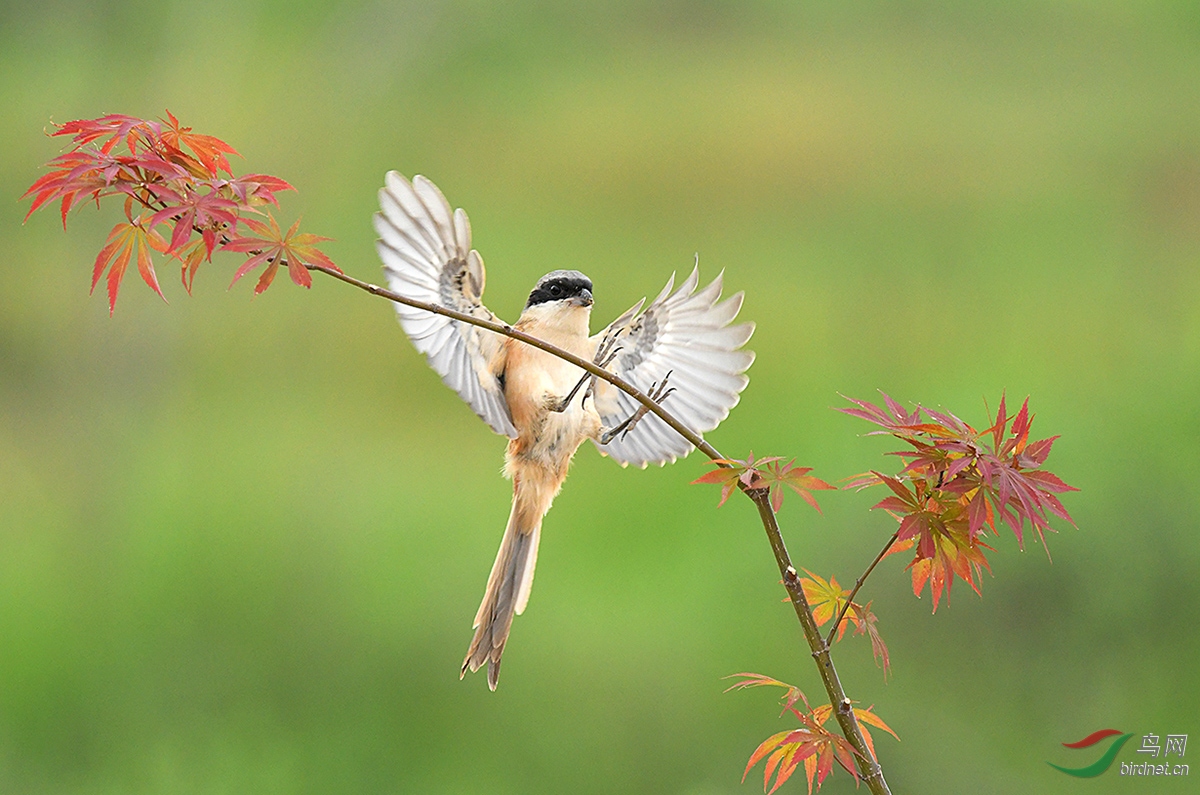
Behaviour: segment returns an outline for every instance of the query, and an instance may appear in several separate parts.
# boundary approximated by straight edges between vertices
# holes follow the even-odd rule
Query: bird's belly
[[[560,412],[551,411],[551,406],[566,395],[585,373],[582,369],[542,352],[529,350],[515,362],[511,361],[506,376],[506,391],[518,437],[510,445],[509,458],[538,465],[564,477],[571,458],[583,441],[598,432],[600,421],[590,400],[583,408],[582,391],[576,394],[567,410]]]
[[[581,410],[576,403],[580,398],[576,396],[573,407],[562,413],[546,411],[542,424],[541,430],[531,446],[530,456],[553,466],[562,466],[567,463],[584,440],[588,438],[587,425],[587,413]]]

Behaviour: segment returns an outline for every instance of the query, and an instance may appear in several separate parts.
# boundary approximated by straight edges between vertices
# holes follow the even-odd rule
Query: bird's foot
[[[602,432],[600,439],[600,445],[607,445],[619,436],[623,439],[649,411],[649,406],[642,405],[631,415],[622,422],[613,428]],[[675,387],[667,388],[668,380],[673,371],[669,371],[662,380],[652,385],[647,397],[657,404],[661,404],[671,393],[675,391]]]
[[[585,383],[590,382],[588,388],[583,397],[584,402],[593,395],[596,376],[590,373],[586,373],[562,400],[549,406],[551,411],[560,413],[566,410],[575,396]],[[601,368],[606,368],[615,358],[622,348],[615,346],[617,335],[603,339],[592,362]]]

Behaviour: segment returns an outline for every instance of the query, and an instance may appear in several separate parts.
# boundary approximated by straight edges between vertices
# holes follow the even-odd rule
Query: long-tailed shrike
[[[582,396],[576,396],[586,373],[570,363],[519,341],[436,314],[397,303],[400,324],[436,372],[495,432],[509,436],[505,472],[515,487],[511,512],[474,624],[474,633],[461,672],[488,665],[488,687],[496,689],[501,659],[514,615],[522,613],[530,596],[543,518],[564,482],[573,454],[586,439],[623,465],[666,464],[690,453],[693,446],[653,414],[642,418],[636,401],[604,380],[595,380]],[[557,270],[540,278],[514,327],[602,366],[660,400],[670,394],[666,407],[695,432],[711,431],[726,417],[747,384],[753,352],[740,350],[754,332],[752,323],[731,325],[743,302],[740,292],[720,303],[721,276],[699,291],[697,269],[674,291],[674,277],[643,312],[644,299],[595,336],[589,332],[594,283],[577,270]],[[498,318],[480,302],[486,277],[482,258],[472,247],[467,213],[452,209],[435,184],[418,175],[410,182],[396,172],[388,172],[374,223],[380,238],[376,244],[392,291],[497,322]]]

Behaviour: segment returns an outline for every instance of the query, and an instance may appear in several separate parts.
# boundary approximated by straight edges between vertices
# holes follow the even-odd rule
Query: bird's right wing
[[[753,333],[754,323],[731,324],[741,309],[743,294],[739,292],[721,302],[722,276],[698,291],[698,268],[674,291],[674,277],[643,312],[639,302],[592,339],[599,345],[607,335],[615,335],[619,349],[609,370],[646,393],[666,376],[669,384],[677,389],[664,400],[663,407],[697,434],[716,428],[738,401],[749,380],[745,372],[754,360],[754,353],[741,349]],[[620,463],[645,467],[648,463],[666,464],[688,454],[694,447],[658,417],[649,413],[630,431],[597,448]],[[597,381],[594,401],[605,427],[612,427],[639,410],[640,403],[607,382]]]
[[[452,210],[440,190],[424,176],[415,175],[411,184],[397,172],[389,171],[379,195],[381,211],[374,216],[374,227],[381,238],[376,242],[390,289],[406,297],[436,304],[489,321],[502,322],[480,301],[485,284],[485,268],[481,257],[471,246],[470,220],[462,209]],[[496,432],[513,438],[517,437],[500,381],[491,365],[501,346],[501,336],[484,329],[420,309],[396,303],[400,323],[418,351],[425,354],[431,367]]]

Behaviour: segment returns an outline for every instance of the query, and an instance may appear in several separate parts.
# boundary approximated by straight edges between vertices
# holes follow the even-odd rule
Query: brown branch
[[[507,324],[493,322],[435,304],[412,299],[389,290],[360,280],[335,269],[317,264],[306,264],[305,268],[321,272],[373,294],[403,304],[441,315],[489,330],[520,341],[563,359],[608,382],[630,395],[649,411],[653,413],[711,459],[720,460],[725,459],[714,447],[664,409],[647,395],[636,387],[595,364],[549,343],[518,330]]]
[[[898,538],[898,531],[893,534],[873,561],[859,578],[839,613],[825,641],[827,645],[832,643],[832,639],[837,629],[858,592],[875,567],[889,551]]]
[[[874,795],[890,794],[882,769],[869,750],[853,712],[852,701],[847,697],[831,657],[829,643],[823,639],[801,586],[797,571],[791,562],[766,488],[752,489],[742,485],[742,489],[757,507],[790,599],[834,710],[834,714],[844,735],[854,748],[856,764],[860,775]]]
[[[869,751],[852,709],[852,702],[846,695],[830,655],[830,645],[822,638],[800,584],[796,569],[792,563],[770,501],[768,489],[748,487],[739,483],[742,490],[756,505],[784,583],[843,733],[854,749],[856,762],[861,777],[874,795],[891,795],[881,767]],[[377,296],[447,317],[518,340],[565,360],[610,383],[632,397],[720,466],[728,466],[720,452],[636,387],[593,363],[505,324],[492,322],[439,305],[416,300],[347,275],[339,270],[316,264],[305,264],[306,269],[318,271]]]

